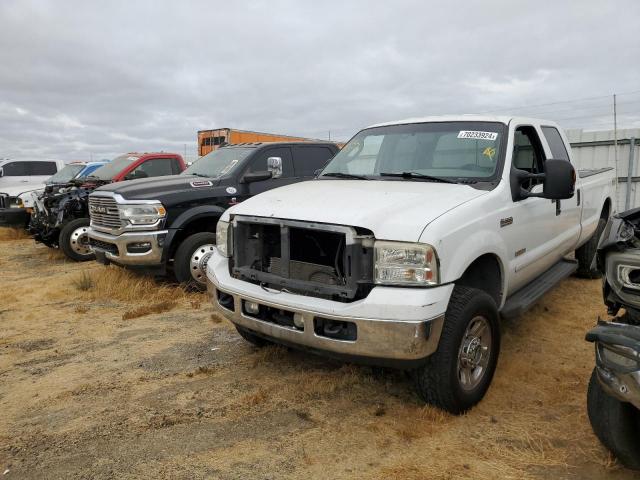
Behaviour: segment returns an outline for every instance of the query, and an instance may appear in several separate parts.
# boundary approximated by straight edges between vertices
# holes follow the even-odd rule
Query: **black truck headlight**
[[[435,250],[428,244],[385,241],[376,241],[374,245],[375,255],[374,278],[376,284],[414,286],[426,286],[437,285],[439,281],[438,261]]]

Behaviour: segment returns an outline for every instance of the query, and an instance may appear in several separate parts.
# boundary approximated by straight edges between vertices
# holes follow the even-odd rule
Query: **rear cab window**
[[[293,162],[294,172],[296,177],[305,176],[313,176],[317,170],[324,168],[329,161],[335,155],[332,149],[326,146],[314,146],[300,145],[293,147],[294,156],[293,157]]]
[[[550,150],[553,158],[554,159],[570,160],[565,144],[557,128],[549,126],[542,126],[541,128]]]

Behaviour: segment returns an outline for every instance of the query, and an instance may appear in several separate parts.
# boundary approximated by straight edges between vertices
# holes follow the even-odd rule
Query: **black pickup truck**
[[[177,281],[197,289],[204,289],[206,263],[216,244],[216,224],[225,209],[264,191],[313,178],[315,171],[322,168],[339,150],[337,145],[327,142],[280,143],[246,143],[223,147],[202,157],[181,174],[159,178],[142,179],[100,187],[89,196],[90,229],[88,234],[89,241],[98,261],[105,264],[112,263],[122,266],[147,270],[159,275],[173,274]]]

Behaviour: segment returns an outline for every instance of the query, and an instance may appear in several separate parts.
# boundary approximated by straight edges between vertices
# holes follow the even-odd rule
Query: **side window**
[[[2,166],[4,176],[25,176],[29,175],[27,168],[27,162],[11,162]]]
[[[295,176],[313,176],[316,170],[323,168],[334,155],[333,151],[330,148],[321,146],[301,146],[294,146],[294,156],[293,163],[295,174]]]
[[[144,172],[147,177],[152,177],[169,175],[173,174],[172,165],[172,159],[152,159],[146,161],[134,169],[131,173],[135,174],[138,172]]]
[[[278,147],[276,148],[269,148],[258,153],[256,157],[254,157],[245,173],[256,172],[263,172],[268,170],[267,165],[267,159],[270,157],[281,157],[283,169],[282,177],[293,177],[293,170],[291,148],[289,147]]]
[[[551,151],[552,158],[557,159],[569,160],[569,156],[564,143],[560,134],[556,128],[547,126],[548,127],[542,127],[542,131]]]
[[[541,143],[535,128],[528,126],[525,126],[516,128],[514,139],[514,147],[512,161],[512,165],[516,168],[532,173],[536,174],[544,172],[544,164],[545,158]],[[541,183],[541,180],[531,179],[523,184],[523,188],[530,190],[533,186]]]
[[[57,171],[57,167],[55,162],[38,161],[29,162],[29,166],[30,174],[36,176],[34,175],[39,175],[43,176],[46,175],[54,175]]]
[[[171,159],[172,173],[173,174],[178,174],[182,171],[180,163],[177,159],[173,158],[175,159]]]

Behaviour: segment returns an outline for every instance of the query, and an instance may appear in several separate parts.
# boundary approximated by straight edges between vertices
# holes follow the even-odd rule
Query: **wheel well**
[[[601,214],[601,218],[608,219],[610,215],[611,209],[611,202],[610,198],[607,198],[604,203],[603,208]]]
[[[502,295],[502,273],[501,264],[498,258],[492,254],[486,254],[479,257],[471,263],[456,283],[456,284],[479,289],[490,295],[495,301],[497,306],[500,306]]]
[[[208,216],[206,217],[201,217],[193,220],[184,225],[176,234],[172,240],[169,252],[167,259],[172,259],[174,256],[177,249],[184,239],[195,233],[204,232],[210,232],[215,233],[218,220],[219,220],[219,216]]]

